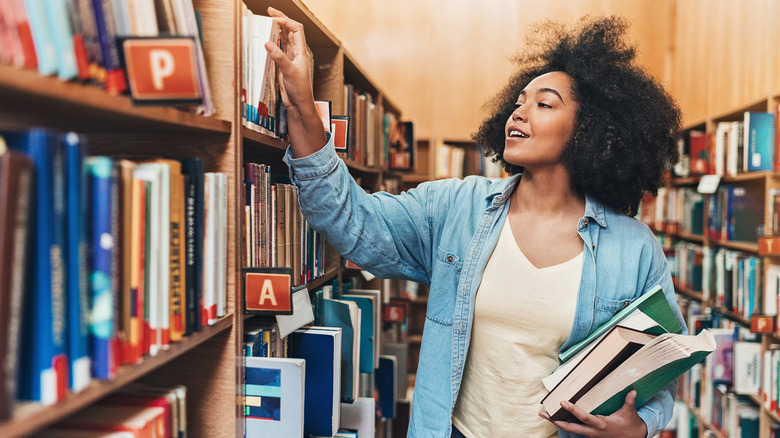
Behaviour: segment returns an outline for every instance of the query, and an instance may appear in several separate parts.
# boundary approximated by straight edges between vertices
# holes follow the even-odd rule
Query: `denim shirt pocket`
[[[427,319],[438,324],[448,326],[452,326],[458,284],[462,267],[462,262],[460,257],[454,252],[438,247],[436,253],[436,262],[435,260],[432,281],[432,286],[434,283],[438,286],[431,288],[431,296],[429,296],[426,314]]]
[[[604,323],[621,310],[628,306],[634,300],[630,299],[610,299],[597,296],[595,301],[594,322],[596,327]]]

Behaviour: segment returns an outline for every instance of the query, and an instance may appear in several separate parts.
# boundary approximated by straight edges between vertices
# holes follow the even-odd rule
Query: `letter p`
[[[169,51],[160,49],[154,49],[149,52],[153,84],[155,88],[159,90],[163,89],[163,80],[173,74],[175,67],[174,57]]]

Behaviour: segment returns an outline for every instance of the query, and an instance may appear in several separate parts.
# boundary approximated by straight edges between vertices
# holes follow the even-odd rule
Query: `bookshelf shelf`
[[[714,240],[710,241],[711,246],[715,246],[753,253],[757,254],[759,249],[757,243],[753,242],[742,242],[732,241]]]
[[[288,145],[288,143],[280,139],[276,138],[270,136],[248,128],[242,125],[241,130],[242,137],[245,141],[244,145],[247,147],[262,149],[266,149],[270,148],[285,151]]]
[[[410,174],[406,175],[402,175],[402,181],[406,183],[419,183],[424,182],[430,180],[430,177],[426,174]]]
[[[55,77],[44,77],[33,71],[18,69],[11,66],[0,64],[0,97],[4,104],[21,114],[13,115],[21,120],[27,120],[27,116],[34,113],[43,116],[41,122],[50,122],[65,126],[73,130],[92,132],[118,126],[141,127],[146,131],[170,131],[193,130],[228,134],[231,130],[231,122],[212,117],[203,117],[168,106],[136,106],[128,96],[115,96],[96,86],[85,85],[73,82],[64,82]],[[13,122],[10,114],[2,124]]]
[[[338,277],[339,273],[339,269],[331,269],[323,275],[311,281],[306,284],[307,288],[310,290],[316,289]]]
[[[23,436],[56,422],[70,415],[131,382],[164,365],[169,363],[230,328],[233,324],[233,314],[228,314],[210,326],[205,326],[202,330],[184,338],[179,342],[172,344],[168,350],[164,350],[154,357],[147,356],[140,364],[120,367],[114,380],[106,381],[94,381],[84,390],[76,394],[71,395],[61,402],[51,406],[43,406],[39,404],[28,402],[18,403],[11,418],[7,421],[0,424],[0,436]]]

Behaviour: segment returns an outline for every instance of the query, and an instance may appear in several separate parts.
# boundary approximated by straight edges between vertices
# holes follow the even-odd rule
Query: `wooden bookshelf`
[[[205,117],[171,106],[136,106],[128,95],[109,95],[101,86],[61,81],[55,77],[43,77],[36,72],[0,64],[0,129],[23,129],[33,126],[41,126],[60,131],[75,131],[89,135],[89,155],[102,154],[133,158],[160,156],[175,158],[200,157],[209,172],[222,172],[228,174],[228,241],[227,316],[177,343],[154,357],[147,357],[138,365],[121,367],[116,378],[109,381],[95,381],[86,389],[53,406],[19,403],[10,419],[0,422],[0,436],[11,437],[29,435],[59,421],[133,382],[139,381],[155,384],[182,384],[188,388],[187,422],[190,436],[228,437],[243,436],[243,412],[237,398],[242,392],[243,305],[240,249],[243,224],[242,189],[244,162],[260,162],[270,164],[276,172],[287,172],[282,157],[288,142],[248,129],[241,122],[241,3],[227,0],[193,0],[194,6],[202,15],[202,35],[209,79],[216,109],[215,116]],[[244,4],[254,13],[265,14],[268,6],[273,6],[304,25],[307,41],[314,55],[314,93],[316,99],[332,101],[334,115],[344,114],[344,83],[350,83],[371,94],[378,109],[377,127],[381,127],[381,114],[387,110],[400,118],[401,110],[334,35],[300,0],[244,0]],[[351,171],[377,185],[392,179],[400,180],[404,175],[376,166],[348,163]],[[341,259],[332,260],[328,255],[328,272],[306,284],[313,290],[342,277]],[[381,139],[381,129],[377,129],[377,140]]]
[[[728,110],[713,114],[684,127],[684,136],[693,129],[708,133],[715,132],[718,123],[725,121],[742,121],[745,111],[764,111],[773,112],[780,99],[780,94],[772,94],[768,98],[748,99],[745,103]],[[777,259],[770,256],[760,256],[758,242],[750,242],[709,239],[705,236],[697,236],[681,233],[669,233],[669,230],[656,230],[657,235],[699,244],[706,249],[720,248],[737,251],[763,259],[763,270],[756,273],[756,277],[765,278],[768,263],[777,263]],[[769,171],[741,173],[720,178],[720,185],[742,187],[757,194],[759,198],[763,198],[764,210],[770,205],[769,190],[780,187],[780,173]],[[704,298],[700,292],[688,290],[684,288],[676,288],[676,292],[682,297],[701,303],[704,309],[708,309],[746,330],[750,329],[750,320],[744,316]],[[779,422],[780,416],[764,407],[760,397],[751,397],[752,401],[760,408],[759,426],[761,438],[769,438],[771,426]],[[718,437],[726,438],[725,433],[713,429],[711,425],[706,423],[703,416],[696,408],[690,408],[699,424],[699,437],[703,437],[706,431]],[[667,187],[695,187],[700,181],[699,175],[681,178],[675,178],[668,182]],[[761,335],[763,350],[772,344],[780,344],[780,336],[773,334]],[[703,228],[707,230],[707,214],[709,201],[705,199]],[[771,227],[770,218],[761,216],[764,227]]]

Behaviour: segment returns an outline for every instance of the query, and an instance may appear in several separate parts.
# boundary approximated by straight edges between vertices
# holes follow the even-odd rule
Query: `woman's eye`
[[[546,108],[552,108],[551,106],[545,103],[541,103],[541,101],[538,105],[539,107]]]
[[[522,103],[515,103],[514,106],[515,109],[520,108],[522,105]]]

